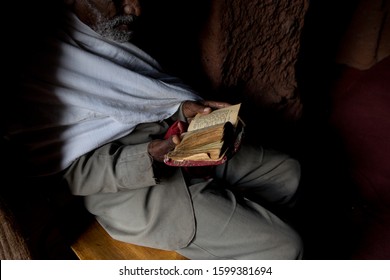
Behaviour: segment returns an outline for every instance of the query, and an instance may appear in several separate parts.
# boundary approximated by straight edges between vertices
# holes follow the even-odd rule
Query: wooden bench
[[[173,251],[168,251],[145,247],[114,240],[101,226],[96,220],[93,220],[91,224],[79,237],[72,245],[71,247],[73,251],[80,260],[185,260],[188,259]]]

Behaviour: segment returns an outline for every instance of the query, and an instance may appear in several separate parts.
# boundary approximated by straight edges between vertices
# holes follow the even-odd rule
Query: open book
[[[241,104],[237,104],[228,107],[215,110],[206,115],[197,114],[188,127],[187,131],[180,136],[182,136],[181,143],[176,146],[174,150],[165,155],[164,162],[169,165],[180,166],[203,166],[220,164],[226,161],[230,156],[236,152],[240,144],[243,132],[244,124],[239,117],[239,112]]]

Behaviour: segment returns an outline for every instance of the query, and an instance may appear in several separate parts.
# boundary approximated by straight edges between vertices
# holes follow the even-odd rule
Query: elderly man
[[[63,176],[73,194],[84,197],[86,207],[113,238],[126,242],[163,249],[174,250],[191,259],[298,259],[302,257],[302,241],[291,227],[265,207],[288,208],[293,204],[300,178],[300,166],[297,161],[282,153],[243,143],[239,151],[230,160],[214,169],[211,177],[192,178],[180,168],[166,166],[162,161],[164,155],[180,142],[179,135],[162,138],[172,122],[178,120],[189,122],[197,113],[208,114],[212,109],[226,107],[228,103],[205,100],[178,79],[165,73],[155,60],[131,42],[134,24],[141,13],[141,3],[137,0],[66,0],[59,15],[58,26],[46,34],[37,44],[36,51],[24,68],[22,88],[7,135],[8,139],[18,146],[26,156],[25,163],[34,176]]]

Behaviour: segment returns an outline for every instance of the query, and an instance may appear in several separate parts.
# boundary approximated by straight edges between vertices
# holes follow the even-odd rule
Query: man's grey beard
[[[124,30],[117,28],[120,25],[124,24],[128,26],[129,29],[133,28],[134,22],[137,16],[130,15],[125,16],[119,16],[109,20],[107,19],[101,20],[95,25],[92,28],[103,37],[119,42],[126,42],[130,41],[134,34],[134,30]]]

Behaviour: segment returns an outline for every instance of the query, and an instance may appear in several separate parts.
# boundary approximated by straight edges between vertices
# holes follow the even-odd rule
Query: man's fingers
[[[185,117],[190,121],[195,115],[200,114],[204,115],[209,113],[216,109],[224,108],[230,106],[231,104],[226,102],[212,101],[207,100],[209,101],[203,101],[202,103],[191,101],[186,101],[183,106],[183,112]]]
[[[188,118],[191,118],[195,116],[196,114],[201,113],[210,113],[208,112],[212,110],[210,108],[206,107],[202,104],[196,102],[188,101],[183,105],[183,111],[184,115]]]
[[[159,152],[162,154],[164,154],[174,149],[177,144],[180,143],[180,140],[178,136],[176,135],[172,135],[167,139],[160,142],[159,148]]]
[[[225,102],[213,101],[207,100],[209,101],[205,101],[202,103],[206,106],[210,107],[214,109],[224,108],[229,106],[232,104]]]
[[[163,161],[165,154],[172,150],[176,147],[176,145],[180,143],[180,139],[179,135],[174,135],[165,140],[157,139],[150,142],[148,146],[148,150],[149,154],[154,158],[152,159],[159,161]]]
[[[173,144],[173,148],[180,143],[180,137],[177,135],[173,135],[171,138],[171,140]]]

